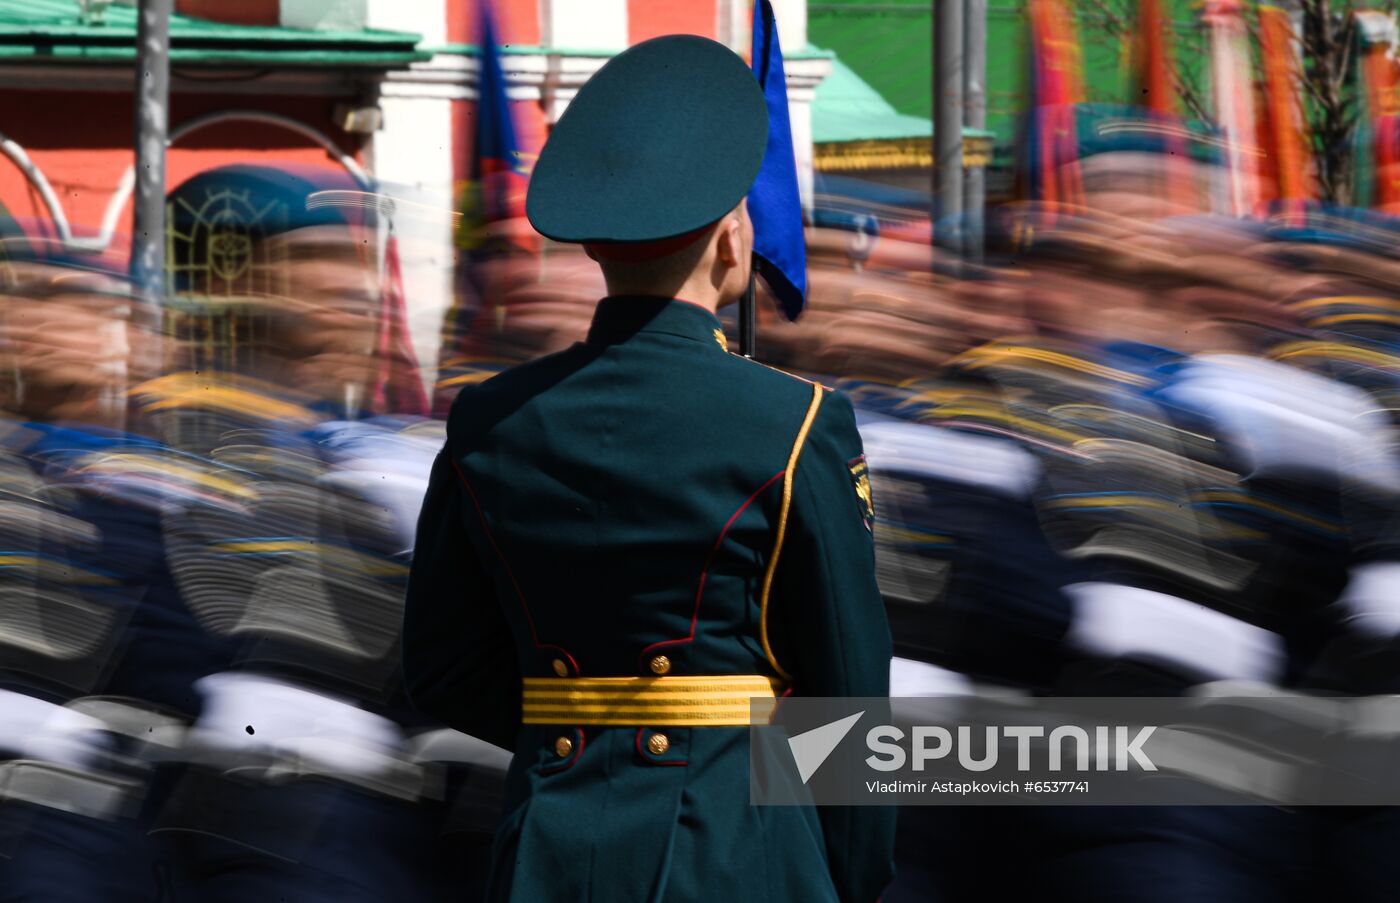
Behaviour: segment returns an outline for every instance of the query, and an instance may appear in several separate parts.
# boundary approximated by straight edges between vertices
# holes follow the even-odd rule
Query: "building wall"
[[[130,94],[56,90],[8,90],[6,110],[0,118],[0,133],[19,145],[50,184],[75,235],[96,235],[125,172],[132,166],[132,98]],[[295,133],[267,123],[243,122],[215,124],[192,134],[173,145],[167,157],[167,184],[171,188],[204,169],[240,162],[281,162],[336,166],[324,150]],[[351,156],[358,153],[359,140],[338,130],[331,117],[336,98],[284,96],[260,97],[255,108],[293,118],[327,135]],[[0,202],[12,217],[33,221],[31,228],[56,236],[38,190],[12,161],[0,158]],[[248,97],[214,94],[176,95],[171,100],[171,129],[194,118],[217,110],[248,109]],[[116,223],[114,250],[123,251],[131,230],[131,205],[128,199]],[[52,115],[55,108],[65,111],[61,120]]]
[[[339,79],[345,94],[334,93],[336,73],[328,73],[318,87],[281,92],[260,77],[226,94],[208,84],[189,82],[172,97],[171,127],[214,109],[249,108],[283,114],[326,135],[342,150],[355,156],[397,203],[396,221],[413,333],[428,376],[432,377],[440,317],[451,302],[454,282],[453,211],[469,165],[475,128],[476,62],[465,46],[478,41],[479,0],[177,0],[177,12],[229,23],[340,28],[365,27],[417,32],[435,57],[406,71],[389,72],[378,85],[373,75],[350,73]],[[520,146],[528,164],[580,86],[613,54],[634,43],[663,33],[690,32],[719,39],[743,55],[749,51],[749,0],[493,0]],[[26,71],[0,120],[0,131],[23,147],[57,192],[61,209],[77,235],[96,234],[132,161],[130,94],[105,84],[96,90],[80,81],[95,78],[89,69],[74,82],[54,81],[54,90],[31,90]],[[216,126],[175,144],[167,161],[170,188],[202,170],[239,161],[337,165],[322,149],[301,135],[267,124],[241,122]],[[821,67],[790,66],[792,121],[804,194],[810,191],[810,98]],[[50,217],[36,190],[14,164],[0,160],[0,202],[12,216],[42,224]],[[335,125],[333,109],[338,101],[360,106],[377,103],[383,114],[382,129],[369,138],[346,134]],[[785,50],[801,50],[806,43],[805,0],[775,0]],[[114,247],[125,247],[132,220],[129,199],[116,215]],[[57,108],[66,112],[60,120],[48,115]]]
[[[541,44],[541,9],[546,0],[493,0],[490,5],[498,30],[498,41],[503,44],[533,46]],[[480,7],[479,0],[419,0],[425,8],[435,8],[445,17],[449,43],[458,44],[472,43],[475,39]],[[589,2],[574,4],[586,8]]]
[[[653,0],[627,0],[627,21],[628,25],[627,42],[629,46],[660,35],[682,33],[697,34],[717,39],[719,8],[719,0],[690,0],[684,3],[658,3]]]
[[[260,78],[227,92],[192,81],[172,96],[171,127],[212,110],[248,108],[282,114],[324,134],[363,165],[396,203],[395,221],[414,341],[429,382],[434,374],[441,317],[452,301],[454,277],[453,213],[470,164],[475,130],[477,63],[467,46],[478,42],[479,0],[177,0],[177,12],[230,23],[311,27],[364,27],[416,32],[435,57],[408,70],[387,72],[382,81],[364,73],[328,74],[314,87],[281,92]],[[749,53],[749,0],[492,0],[520,147],[528,165],[580,86],[614,54],[635,43],[661,34],[687,32],[717,38],[741,54]],[[27,72],[19,90],[7,90],[7,112],[0,120],[0,132],[22,146],[50,182],[76,235],[96,235],[132,159],[130,93],[85,85],[39,91],[27,88]],[[241,122],[214,126],[177,143],[168,154],[168,184],[172,188],[201,170],[237,162],[337,165],[322,149],[301,135],[267,124]],[[789,67],[791,114],[803,191],[810,193],[810,99],[821,69],[802,61]],[[0,160],[0,202],[13,217],[45,224],[50,215],[34,188],[16,166]],[[359,106],[377,103],[383,115],[382,129],[368,137],[345,134],[334,122],[334,106],[341,102]],[[806,42],[806,0],[774,0],[786,51],[801,50]],[[114,248],[124,253],[131,226],[131,202],[127,200],[116,218]]]

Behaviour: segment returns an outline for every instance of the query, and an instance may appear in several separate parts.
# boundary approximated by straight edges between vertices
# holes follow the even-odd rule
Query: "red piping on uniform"
[[[696,595],[689,634],[685,637],[657,642],[643,649],[639,656],[644,656],[658,647],[673,644],[689,642],[694,640],[698,620],[698,614],[709,569],[728,532],[739,517],[762,493],[785,475],[785,469],[777,473],[756,490],[731,516],[721,531],[707,558],[701,573]]]
[[[794,687],[789,686],[779,695],[775,701],[773,712],[770,716],[770,724],[772,718],[777,716],[781,708],[783,701],[790,697],[794,691]]]
[[[575,674],[580,674],[581,670],[569,652],[562,647],[550,644],[542,644],[539,640],[536,626],[522,590],[507,560],[499,546],[485,517],[483,509],[475,493],[456,460],[451,458],[451,463],[463,486],[468,493],[477,511],[484,533],[500,561],[518,597],[530,628],[533,642],[538,649],[556,649],[567,658]]]

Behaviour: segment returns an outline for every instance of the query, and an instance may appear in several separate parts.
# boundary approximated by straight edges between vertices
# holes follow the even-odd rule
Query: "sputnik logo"
[[[788,742],[802,782],[804,786],[866,712],[862,711],[788,738]]]

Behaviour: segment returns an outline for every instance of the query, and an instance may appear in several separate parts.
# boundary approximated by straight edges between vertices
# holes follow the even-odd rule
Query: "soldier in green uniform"
[[[762,93],[742,60],[721,45],[696,36],[667,36],[638,45],[611,61],[584,87],[555,128],[533,174],[526,210],[537,231],[554,240],[581,242],[602,268],[608,286],[585,341],[463,390],[454,404],[419,522],[405,615],[403,667],[414,704],[452,727],[513,750],[504,815],[496,836],[490,900],[874,902],[891,876],[894,811],[888,808],[764,807],[750,805],[748,729],[751,696],[887,696],[891,643],[874,572],[869,485],[851,404],[844,395],[729,353],[715,310],[740,298],[749,276],[752,229],[744,202],[766,148],[767,114]]]

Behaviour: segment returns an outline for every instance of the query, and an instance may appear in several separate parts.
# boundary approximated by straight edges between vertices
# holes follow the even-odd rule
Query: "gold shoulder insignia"
[[[859,505],[859,512],[867,529],[872,529],[874,516],[873,499],[867,463],[864,454],[848,462],[848,466]]]
[[[728,352],[727,340],[722,330],[716,327],[713,332],[714,337],[719,346],[726,352]]]

